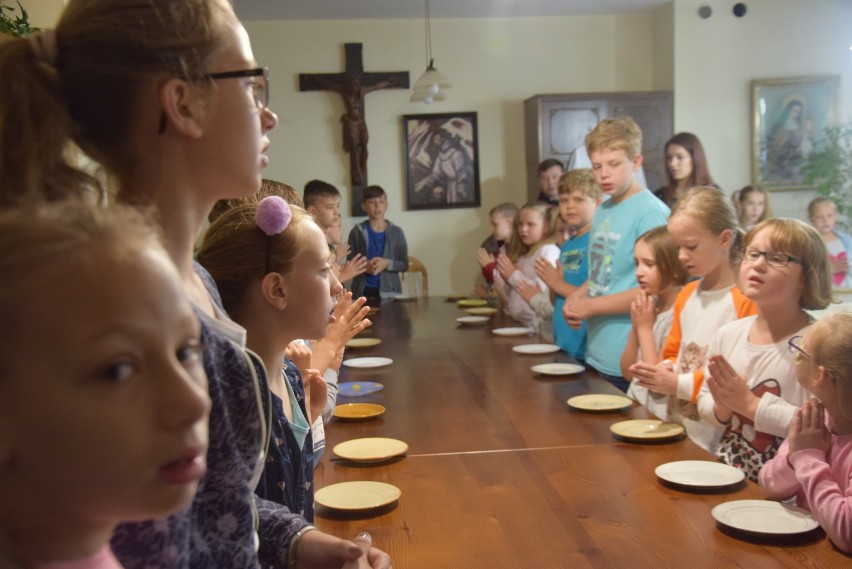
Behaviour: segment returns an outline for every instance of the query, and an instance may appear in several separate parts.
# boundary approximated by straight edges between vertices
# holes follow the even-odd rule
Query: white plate
[[[680,437],[684,432],[684,427],[679,424],[647,419],[637,419],[618,422],[612,425],[610,429],[613,434],[629,440],[662,440]]]
[[[353,338],[346,342],[346,347],[353,348],[365,348],[375,346],[381,343],[381,339],[377,338]]]
[[[505,327],[501,328],[496,328],[491,331],[495,334],[502,336],[513,336],[530,335],[534,332],[531,328],[523,327]]]
[[[567,404],[571,407],[578,410],[594,412],[604,412],[620,410],[630,407],[633,403],[632,399],[623,396],[606,394],[588,394],[573,397],[567,400]]]
[[[712,516],[721,524],[749,533],[761,535],[787,535],[803,533],[816,529],[819,525],[807,510],[798,507],[767,500],[738,500],[720,504],[714,507],[711,512]]]
[[[417,300],[417,296],[411,295],[400,294],[393,297],[393,300],[398,301],[412,301]]]
[[[741,482],[746,477],[744,472],[732,466],[718,462],[697,460],[686,460],[661,464],[655,470],[655,474],[663,480],[680,485],[698,488],[710,488],[727,486]]]
[[[342,362],[346,366],[354,368],[372,368],[386,366],[393,363],[392,359],[384,357],[362,357],[358,358],[351,358]]]
[[[376,437],[354,439],[340,443],[333,448],[333,452],[340,457],[351,461],[362,462],[375,462],[387,460],[405,454],[409,447],[405,442],[396,439]]]
[[[579,364],[565,363],[548,363],[536,365],[531,367],[531,370],[537,373],[545,375],[553,375],[558,376],[576,374],[584,371],[585,367]]]
[[[465,316],[459,317],[455,320],[461,324],[470,325],[475,325],[482,324],[489,321],[491,319],[486,316]]]
[[[548,354],[557,352],[560,350],[559,346],[551,344],[524,344],[522,345],[517,345],[512,347],[512,350],[517,353],[526,354]]]
[[[368,481],[354,481],[335,484],[316,490],[314,497],[316,504],[337,510],[354,511],[367,510],[381,507],[390,504],[399,499],[401,492],[397,487],[385,483]]]

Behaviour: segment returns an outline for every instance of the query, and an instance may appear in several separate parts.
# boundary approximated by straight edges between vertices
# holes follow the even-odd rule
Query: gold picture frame
[[[772,191],[809,189],[802,169],[811,153],[820,150],[825,127],[836,125],[839,113],[839,97],[840,75],[823,75],[804,77],[755,80],[751,81],[753,122],[752,129],[752,183]]]

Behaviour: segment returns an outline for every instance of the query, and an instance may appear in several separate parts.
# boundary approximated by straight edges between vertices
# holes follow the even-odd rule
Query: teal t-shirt
[[[569,240],[561,245],[559,262],[563,269],[563,278],[565,282],[578,288],[588,279],[588,268],[587,255],[590,231],[582,235]],[[580,329],[574,329],[569,327],[562,313],[565,300],[563,296],[557,295],[554,304],[553,323],[555,343],[563,350],[579,361],[584,361],[585,357],[587,325],[584,321]]]
[[[590,233],[588,255],[588,296],[592,298],[625,291],[638,286],[633,258],[633,251],[636,239],[650,229],[665,224],[671,210],[649,190],[645,189],[616,205],[610,199],[597,208]],[[588,319],[586,361],[594,368],[609,375],[620,376],[620,358],[626,344],[631,324],[629,311],[622,314],[594,316]]]

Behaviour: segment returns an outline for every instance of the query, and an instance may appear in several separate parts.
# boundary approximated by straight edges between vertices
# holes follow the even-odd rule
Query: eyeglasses
[[[800,365],[804,360],[805,357],[810,359],[811,355],[807,353],[801,345],[804,339],[802,335],[792,336],[788,341],[788,350],[795,355],[794,365]]]
[[[252,89],[252,94],[258,109],[262,111],[267,108],[269,100],[269,79],[268,68],[254,68],[252,69],[215,73],[205,75],[204,77],[208,79],[223,79],[253,77],[260,78],[259,80],[255,80],[250,84]]]
[[[768,265],[777,268],[785,268],[792,262],[802,265],[802,260],[780,252],[768,251],[761,251],[752,247],[747,247],[743,253],[743,262],[750,264],[756,262],[761,256],[765,258]]]

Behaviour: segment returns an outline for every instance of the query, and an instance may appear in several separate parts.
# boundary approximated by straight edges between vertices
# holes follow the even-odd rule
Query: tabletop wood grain
[[[663,485],[653,473],[657,465],[678,460],[716,460],[686,439],[660,444],[636,444],[615,440],[608,427],[619,420],[651,417],[640,405],[616,413],[584,413],[573,410],[565,403],[571,396],[588,393],[619,393],[592,372],[556,377],[536,375],[529,367],[539,363],[570,360],[564,354],[524,355],[511,351],[513,345],[538,342],[536,336],[502,337],[492,334],[491,328],[517,325],[500,314],[483,326],[461,326],[454,320],[466,312],[436,297],[415,302],[383,302],[369,334],[383,341],[373,348],[348,350],[345,357],[384,356],[395,360],[389,367],[370,369],[342,368],[340,381],[378,381],[385,386],[380,392],[361,397],[340,398],[338,402],[377,402],[388,408],[381,418],[360,422],[334,421],[326,427],[327,449],[315,478],[316,489],[343,481],[368,480],[390,483],[402,490],[400,501],[380,509],[346,515],[318,506],[316,525],[340,537],[370,531],[375,545],[391,553],[395,568],[551,568],[574,567],[617,568],[814,567],[835,568],[852,566],[852,560],[835,549],[820,530],[780,541],[752,537],[719,527],[709,512],[723,501],[764,498],[758,486],[744,482],[724,492],[692,493]],[[408,457],[371,465],[329,461],[332,447],[339,442],[362,437],[398,438],[409,444]]]

